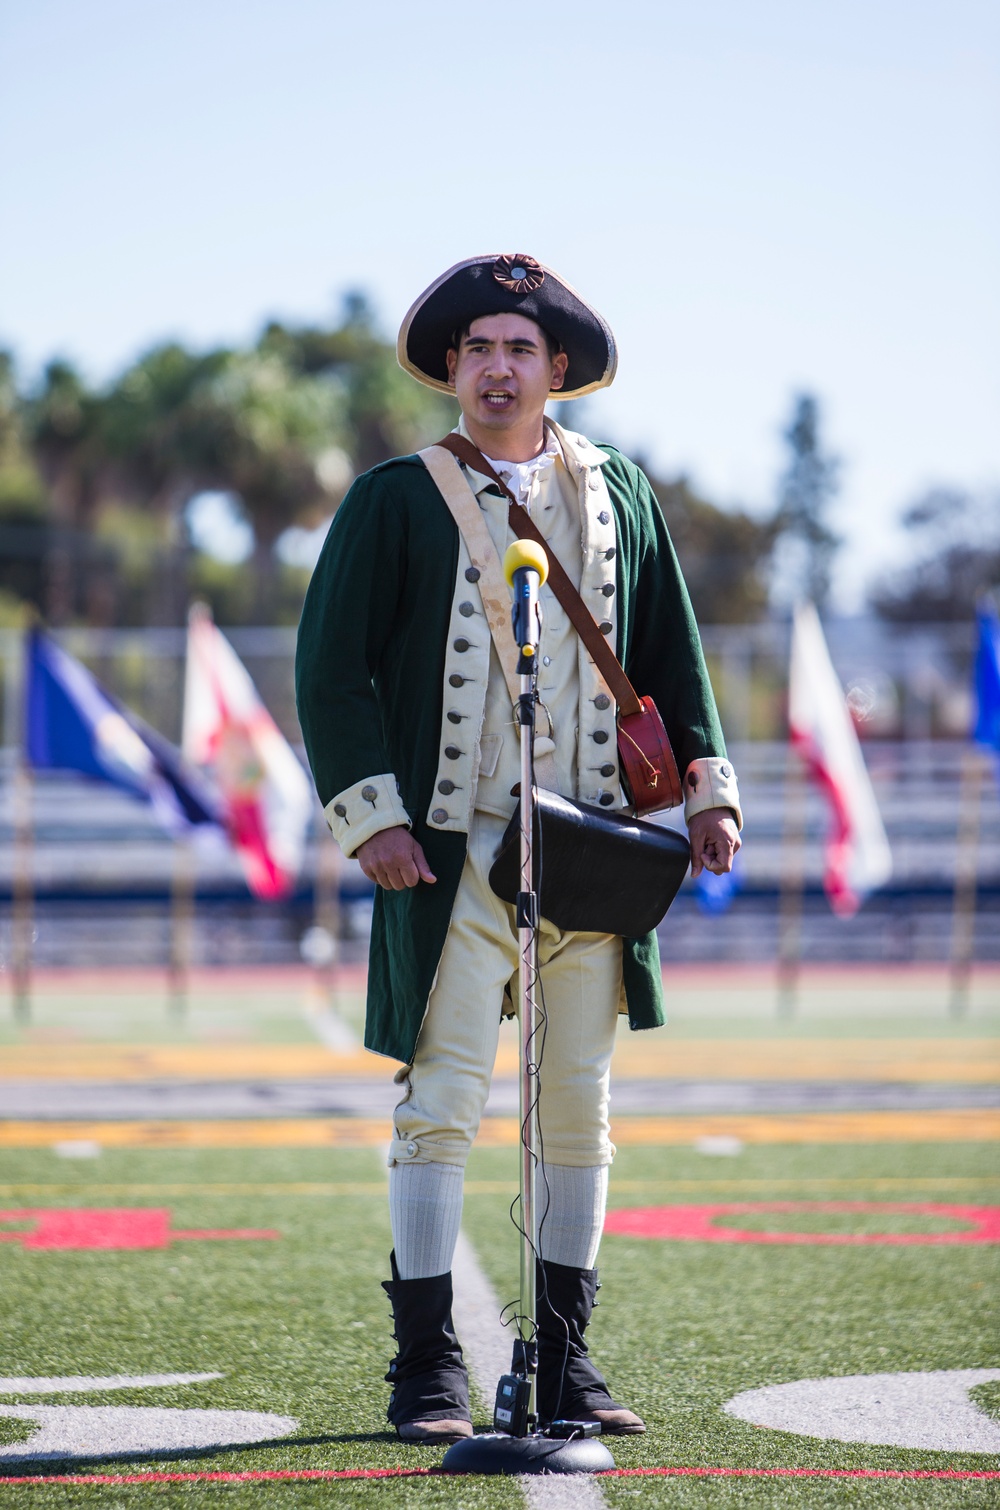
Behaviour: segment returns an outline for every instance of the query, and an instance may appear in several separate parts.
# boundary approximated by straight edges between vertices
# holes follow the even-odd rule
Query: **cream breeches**
[[[517,999],[518,942],[514,908],[494,896],[487,876],[505,827],[503,819],[476,812],[471,827],[468,852],[439,966],[412,1064],[396,1076],[406,1092],[395,1113],[389,1164],[421,1162],[465,1163],[485,1106],[496,1053],[505,986],[511,981],[515,1004]],[[615,1038],[622,981],[622,941],[615,935],[562,932],[543,919],[540,926],[538,956],[547,1023],[540,1077],[539,1121],[546,1163],[581,1167],[608,1165],[613,1157],[608,1118],[610,1062]]]

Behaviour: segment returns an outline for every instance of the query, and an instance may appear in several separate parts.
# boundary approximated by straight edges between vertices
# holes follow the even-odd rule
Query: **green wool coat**
[[[451,515],[420,458],[409,456],[382,463],[356,480],[334,519],[305,599],[298,639],[296,681],[299,718],[320,801],[325,806],[347,788],[378,773],[395,773],[403,802],[437,881],[401,891],[376,890],[370,949],[366,1047],[407,1063],[411,1061],[446,934],[468,844],[465,833],[435,831],[425,822],[437,772],[442,715],[442,670],[457,569],[459,536]],[[682,776],[692,760],[726,753],[692,608],[661,511],[644,474],[615,448],[600,446],[609,458],[602,468],[614,511],[617,539],[618,655],[639,695],[652,695],[666,725]],[[665,1019],[657,939],[653,934],[623,940],[623,975],[630,1025],[635,1029],[662,1025]]]

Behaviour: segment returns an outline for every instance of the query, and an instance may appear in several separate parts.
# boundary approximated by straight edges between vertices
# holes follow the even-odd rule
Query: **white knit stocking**
[[[464,1167],[439,1162],[394,1164],[389,1171],[389,1205],[397,1269],[401,1279],[428,1278],[450,1272],[462,1216]]]
[[[595,1264],[603,1228],[607,1196],[608,1166],[582,1168],[545,1164],[544,1169],[549,1191],[548,1211],[542,1223],[540,1245],[543,1259],[570,1267],[592,1269]],[[539,1175],[537,1199],[540,1216],[545,1210],[545,1182]]]

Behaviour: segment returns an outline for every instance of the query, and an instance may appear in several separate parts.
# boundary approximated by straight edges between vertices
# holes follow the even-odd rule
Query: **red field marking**
[[[176,1240],[231,1240],[276,1239],[281,1235],[272,1229],[240,1229],[170,1230],[170,1210],[165,1208],[57,1208],[0,1211],[0,1223],[35,1223],[31,1231],[0,1232],[0,1241],[17,1242],[30,1249],[163,1249]]]
[[[1000,1243],[1000,1206],[961,1205],[921,1202],[778,1201],[774,1202],[741,1202],[614,1209],[607,1214],[604,1231],[609,1233],[649,1239],[735,1243],[842,1245],[887,1244],[904,1245]],[[767,1213],[801,1213],[805,1212],[911,1214],[949,1218],[971,1223],[967,1230],[947,1233],[846,1233],[768,1232],[715,1224],[720,1216]]]
[[[0,1484],[118,1485],[162,1483],[293,1481],[311,1480],[393,1479],[423,1476],[466,1477],[445,1472],[441,1467],[412,1468],[261,1470],[175,1473],[93,1474],[0,1476]],[[595,1477],[651,1476],[674,1477],[826,1478],[831,1479],[972,1481],[1000,1480],[1000,1470],[897,1470],[798,1468],[748,1468],[705,1466],[670,1466],[601,1470]]]

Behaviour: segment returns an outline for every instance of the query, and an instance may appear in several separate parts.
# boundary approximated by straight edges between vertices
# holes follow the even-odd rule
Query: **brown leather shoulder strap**
[[[529,515],[480,451],[465,437],[451,433],[437,443],[481,475],[489,477],[509,500],[509,522],[517,538],[530,538],[544,548],[549,564],[548,581],[554,593],[592,657],[614,697],[621,714],[625,716],[642,711],[640,701],[621,665],[569,577]]]

